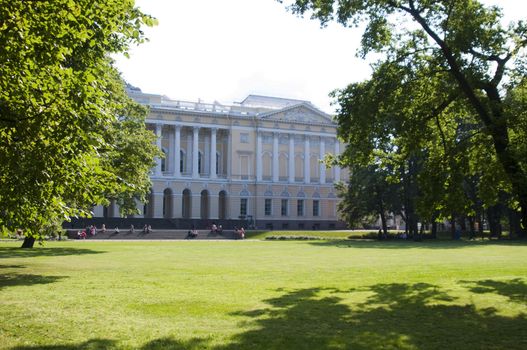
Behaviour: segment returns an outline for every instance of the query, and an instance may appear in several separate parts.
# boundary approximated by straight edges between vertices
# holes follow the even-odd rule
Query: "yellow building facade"
[[[220,224],[236,223],[258,229],[324,229],[343,228],[337,217],[337,199],[334,182],[347,180],[347,172],[337,167],[328,168],[320,161],[327,154],[339,154],[343,147],[336,137],[336,126],[331,117],[307,101],[252,95],[240,102],[230,105],[216,103],[189,102],[173,100],[161,95],[143,93],[138,89],[131,89],[128,94],[139,103],[149,106],[150,111],[146,121],[147,127],[157,135],[157,145],[166,156],[159,160],[151,175],[153,187],[148,204],[137,203],[141,214],[134,217],[171,219],[185,227],[190,223],[204,227],[213,222]],[[116,216],[118,211],[113,204],[109,209],[95,208],[95,216]]]

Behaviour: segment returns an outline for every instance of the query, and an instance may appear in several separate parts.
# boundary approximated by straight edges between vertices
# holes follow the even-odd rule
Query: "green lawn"
[[[511,242],[431,242],[255,241],[114,242],[48,242],[45,246],[23,251],[17,248],[20,243],[0,243],[0,349],[15,349],[307,349],[527,349],[527,244]]]
[[[247,238],[256,239],[264,239],[271,236],[275,237],[286,236],[297,236],[320,237],[326,239],[345,239],[351,236],[360,238],[361,236],[371,234],[371,232],[365,231],[340,230],[328,231],[319,231],[315,230],[311,231],[297,231],[289,230],[285,231],[273,230],[271,231],[257,230],[246,231]]]

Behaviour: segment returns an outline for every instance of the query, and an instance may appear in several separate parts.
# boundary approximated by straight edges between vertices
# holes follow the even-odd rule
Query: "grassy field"
[[[30,250],[20,250],[17,243],[0,243],[0,348],[5,349],[303,349],[527,349],[527,244],[511,242],[433,242],[257,241],[116,242],[50,242]]]
[[[349,237],[362,237],[360,236],[371,234],[371,232],[365,231],[338,230],[330,231],[319,231],[315,230],[311,231],[297,231],[289,230],[285,231],[275,230],[268,231],[260,230],[253,230],[251,231],[247,231],[246,234],[247,238],[252,239],[265,239],[268,237],[293,236],[316,237],[320,237],[326,239],[345,239]]]

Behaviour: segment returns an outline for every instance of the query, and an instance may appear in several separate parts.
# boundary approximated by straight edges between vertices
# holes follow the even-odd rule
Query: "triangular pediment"
[[[272,111],[265,113],[260,116],[262,119],[295,122],[306,123],[329,124],[334,124],[330,116],[327,114],[317,109],[310,104],[306,103],[302,103],[297,105],[288,107],[278,110]]]

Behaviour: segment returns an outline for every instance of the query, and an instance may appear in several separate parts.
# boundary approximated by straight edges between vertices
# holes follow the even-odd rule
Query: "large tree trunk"
[[[456,216],[452,215],[451,224],[451,228],[450,226],[451,232],[451,237],[453,240],[456,239],[456,222],[455,217]]]
[[[438,238],[437,237],[437,223],[434,218],[433,222],[432,220],[431,237],[434,239]]]
[[[490,236],[493,237],[500,238],[502,233],[501,222],[501,204],[497,204],[493,206],[488,208],[487,213],[488,223],[489,221]]]
[[[26,236],[24,239],[23,243],[21,247],[22,248],[33,248],[35,240],[35,238],[31,236]]]
[[[385,214],[384,210],[381,210],[380,212],[381,222],[383,234],[384,237],[387,237],[388,233],[386,218],[386,214]],[[383,208],[382,204],[381,207],[382,208]]]
[[[477,218],[478,226],[477,232],[480,238],[483,238],[484,230],[483,224],[484,218],[484,211],[482,210],[477,214]]]
[[[526,199],[523,203],[520,199],[521,215],[521,223],[520,227],[519,234],[518,233],[519,238],[523,239],[527,238],[527,201]]]
[[[472,216],[470,216],[469,218],[468,216],[470,231],[470,239],[473,239],[475,236],[476,235],[475,230],[475,224],[476,218]]]
[[[519,213],[515,210],[510,208],[508,208],[509,216],[509,237],[510,239],[518,237],[521,237],[521,230],[520,217]]]

